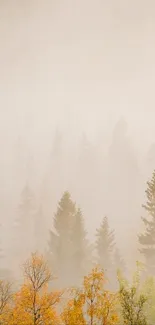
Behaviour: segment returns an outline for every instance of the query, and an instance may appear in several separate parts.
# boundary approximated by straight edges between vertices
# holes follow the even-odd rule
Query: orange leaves
[[[61,301],[62,291],[56,291],[50,292],[48,286],[48,282],[51,278],[51,276],[47,265],[44,261],[43,257],[33,253],[31,260],[30,258],[24,265],[24,272],[25,280],[19,291],[12,297],[11,304],[9,302],[9,295],[6,295],[6,303],[4,304],[3,313],[0,311],[0,324],[7,325],[68,325],[115,325],[118,321],[116,310],[117,304],[117,295],[104,289],[105,280],[103,271],[98,267],[94,268],[91,273],[84,277],[83,284],[80,289],[72,289],[70,292],[70,299],[60,315],[58,313],[58,309],[62,306]],[[8,293],[8,290],[3,290],[2,293]],[[1,301],[3,296],[1,294]]]
[[[19,293],[16,294],[14,298],[14,307],[12,315],[12,321],[11,325],[47,325],[55,325],[59,323],[59,319],[56,312],[55,308],[60,299],[61,292],[48,292],[48,282],[51,277],[50,272],[47,265],[44,261],[43,257],[36,254],[33,254],[31,259],[30,259],[25,263],[24,268],[25,282],[21,288]]]
[[[83,313],[83,309],[82,311],[83,306],[78,299],[78,301],[77,301],[74,299],[73,299],[68,302],[66,309],[65,307],[61,316],[61,318],[64,324],[67,325],[73,325],[77,324],[82,325],[86,325],[86,322]]]
[[[105,280],[103,271],[96,267],[92,271],[89,275],[84,277],[83,286],[80,290],[75,292],[75,296],[67,305],[62,314],[62,319],[65,325],[73,325],[77,324],[82,325],[88,324],[93,325],[113,325],[118,323],[118,317],[116,312],[117,302],[118,302],[117,295],[108,291],[105,291],[104,288]]]

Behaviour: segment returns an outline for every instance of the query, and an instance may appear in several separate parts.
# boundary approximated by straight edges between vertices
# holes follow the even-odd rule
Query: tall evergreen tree
[[[72,200],[69,192],[66,191],[63,195],[60,201],[59,200],[57,211],[54,217],[53,223],[54,229],[50,231],[49,251],[51,259],[52,267],[54,267],[58,274],[59,278],[63,285],[69,284],[69,276],[71,259],[72,253],[71,241],[72,230],[75,219],[76,212],[76,208],[75,204]]]
[[[73,281],[73,285],[78,284],[81,279],[88,270],[90,262],[90,254],[88,241],[86,237],[86,232],[84,226],[84,221],[81,209],[79,208],[78,208],[76,213],[71,235],[72,247],[71,269],[71,270]]]
[[[155,169],[152,175],[152,176],[152,178],[147,183],[147,187],[146,192],[145,190],[147,201],[146,199],[146,204],[142,206],[147,213],[147,217],[142,217],[142,220],[145,226],[145,232],[139,235],[139,242],[141,246],[140,252],[142,253],[145,258],[147,268],[150,273],[155,274]]]
[[[101,224],[99,229],[97,229],[96,234],[96,249],[97,253],[98,263],[104,268],[105,272],[109,274],[112,270],[112,254],[114,249],[115,241],[114,231],[110,229],[107,217],[104,217]]]

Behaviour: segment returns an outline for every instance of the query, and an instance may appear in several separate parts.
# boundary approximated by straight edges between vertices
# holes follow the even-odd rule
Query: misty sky
[[[154,123],[155,119],[155,100],[154,96],[155,72],[155,4],[153,0],[28,0],[0,0],[0,37],[1,41],[0,60],[0,140],[1,149],[0,173],[2,205],[8,206],[7,192],[14,193],[14,188],[16,181],[13,171],[12,162],[17,159],[21,144],[23,152],[29,152],[31,165],[31,154],[33,166],[33,154],[39,167],[40,163],[40,168],[47,163],[47,156],[50,152],[54,133],[57,127],[72,140],[78,138],[84,130],[92,142],[96,138],[109,146],[114,125],[122,115],[126,118],[130,128],[130,134],[137,149],[137,155],[141,161],[141,150],[146,152],[149,146],[155,139]],[[42,181],[41,177],[38,182]]]
[[[110,130],[120,114],[126,116],[130,122],[135,134],[140,138],[145,133],[146,141],[155,135],[153,129],[155,106],[154,92],[155,72],[154,60],[155,54],[155,24],[154,15],[155,5],[153,1],[125,0],[102,1],[98,0],[59,0],[30,0],[25,1],[17,0],[0,0],[0,36],[1,40],[0,63],[0,100],[1,114],[0,123],[1,137],[7,141],[10,134],[11,142],[17,134],[25,133],[27,138],[30,136],[31,142],[48,137],[51,133],[53,126],[63,124],[68,130],[68,115],[72,122],[72,131],[84,129],[91,136],[102,128]]]

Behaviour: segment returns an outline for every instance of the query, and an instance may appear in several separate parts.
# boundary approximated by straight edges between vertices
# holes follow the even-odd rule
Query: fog
[[[155,100],[154,96],[155,68],[154,60],[155,54],[155,5],[153,1],[102,0],[72,0],[60,1],[48,0],[6,1],[0,0],[0,37],[1,41],[0,60],[0,141],[1,147],[0,170],[1,188],[0,192],[1,244],[4,257],[2,265],[14,271],[21,262],[20,256],[24,255],[24,247],[30,245],[29,251],[32,250],[31,234],[32,224],[27,233],[25,224],[25,240],[19,234],[18,223],[21,194],[25,186],[29,186],[34,194],[35,210],[43,209],[41,224],[42,231],[37,249],[47,249],[48,233],[52,226],[53,215],[57,208],[57,204],[64,191],[70,191],[72,199],[82,208],[89,239],[93,242],[96,230],[104,216],[108,217],[110,226],[116,232],[116,241],[122,255],[127,257],[129,267],[139,256],[137,238],[141,225],[142,205],[145,199],[146,182],[151,175],[155,166],[155,149],[154,145],[155,133],[154,125],[155,115]]]

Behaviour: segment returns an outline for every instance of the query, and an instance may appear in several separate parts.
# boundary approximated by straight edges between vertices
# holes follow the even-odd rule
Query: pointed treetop
[[[55,229],[57,232],[58,233],[64,232],[64,229],[70,227],[73,222],[73,216],[75,217],[76,210],[76,206],[74,202],[72,201],[70,193],[67,191],[65,191],[60,201],[59,200],[57,211],[54,217],[54,225]],[[69,229],[68,230],[69,232]]]

